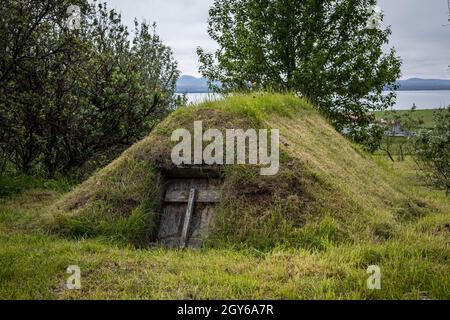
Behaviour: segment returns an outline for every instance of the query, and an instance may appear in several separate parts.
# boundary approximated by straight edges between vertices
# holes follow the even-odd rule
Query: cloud
[[[441,78],[450,79],[450,26],[445,26],[448,22],[448,9],[446,0],[379,0],[378,3],[385,15],[385,24],[392,26],[392,34],[390,44],[396,48],[403,61],[402,73],[404,78],[414,77],[433,78]]]
[[[434,78],[450,78],[450,26],[444,27],[448,22],[448,10],[446,0],[379,0],[378,4],[385,14],[385,24],[392,26],[392,35],[390,45],[396,48],[404,63],[402,68],[403,78],[415,77]],[[200,46],[210,51],[216,49],[216,44],[208,37],[207,29],[208,10],[214,0],[106,0],[111,8],[118,9],[122,14],[123,20],[127,25],[132,26],[135,16],[139,21],[156,22],[158,26],[157,30],[164,42],[172,47],[182,73],[198,76],[198,61],[195,49]]]
[[[216,47],[215,43],[210,39],[207,33],[207,27],[208,11],[213,0],[110,0],[106,0],[109,7],[120,11],[125,24],[132,28],[134,18],[138,18],[138,21],[157,22],[157,31],[163,41],[173,49],[176,58],[179,63],[179,68],[183,73],[198,76],[198,61],[196,52],[196,48],[200,46],[210,51],[214,50]]]

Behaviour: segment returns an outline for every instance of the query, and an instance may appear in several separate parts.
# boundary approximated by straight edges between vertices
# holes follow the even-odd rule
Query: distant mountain
[[[411,78],[406,80],[400,80],[397,82],[399,86],[399,91],[408,91],[431,90],[450,90],[450,80],[430,79]],[[198,78],[188,75],[182,75],[177,82],[177,92],[182,93],[206,93],[210,92],[208,86],[207,79],[203,77]]]
[[[397,82],[400,86],[399,91],[407,91],[430,90],[450,90],[450,80],[430,79],[411,78],[406,80],[400,80]]]
[[[205,77],[198,78],[188,75],[182,75],[177,82],[177,92],[182,93],[206,93],[210,92],[210,91],[208,87],[208,81]]]

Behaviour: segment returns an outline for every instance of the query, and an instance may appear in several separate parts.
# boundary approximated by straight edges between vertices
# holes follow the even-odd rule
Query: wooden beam
[[[199,190],[195,193],[197,194],[196,201],[198,203],[218,203],[220,200],[220,191],[218,190],[208,189],[210,190]],[[189,192],[182,190],[168,190],[163,200],[168,203],[187,203],[189,200]]]
[[[187,203],[189,199],[190,189],[195,187],[196,191],[196,203],[216,203],[220,201],[220,192],[222,181],[218,179],[171,179],[166,182],[166,191],[164,197],[164,202],[175,203]]]
[[[204,178],[223,178],[223,166],[203,166],[205,165],[197,166],[193,166],[180,166],[169,169],[160,168],[166,177],[171,178],[197,178],[195,179]]]
[[[181,248],[186,248],[187,242],[187,238],[191,219],[194,207],[195,196],[196,194],[196,188],[191,188],[187,208],[184,220],[182,232],[180,241],[181,243]]]

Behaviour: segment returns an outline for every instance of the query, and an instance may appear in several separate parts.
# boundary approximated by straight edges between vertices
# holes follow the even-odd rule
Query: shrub
[[[437,187],[445,189],[447,196],[450,191],[450,106],[445,109],[440,109],[434,113],[434,119],[435,125],[432,130],[421,130],[415,138],[413,145],[413,153],[420,172],[431,184]]]

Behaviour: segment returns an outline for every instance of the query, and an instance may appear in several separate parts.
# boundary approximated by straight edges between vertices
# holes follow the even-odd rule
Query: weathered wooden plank
[[[218,203],[220,200],[220,190],[197,190],[197,197],[196,202],[203,203]],[[187,203],[189,200],[189,195],[186,191],[182,190],[167,190],[164,201],[166,202],[181,203]]]
[[[163,213],[161,217],[160,224],[158,231],[158,239],[165,241],[174,242],[176,239],[176,247],[178,247],[184,218],[186,213],[186,203],[172,203],[166,204],[163,208]]]
[[[168,181],[167,186],[166,193],[164,197],[164,202],[186,203],[188,202],[189,194],[191,188],[196,188],[197,197],[196,201],[202,203],[214,203],[219,202],[220,198],[220,180],[208,179],[174,179]]]
[[[180,166],[174,168],[162,170],[166,177],[173,178],[194,178],[198,179],[203,178],[221,178],[223,175],[223,166]]]
[[[196,188],[192,188],[190,191],[189,199],[188,203],[185,217],[182,232],[180,241],[181,245],[181,249],[186,247],[188,231],[189,231],[190,222],[192,215],[193,211],[196,192]]]

